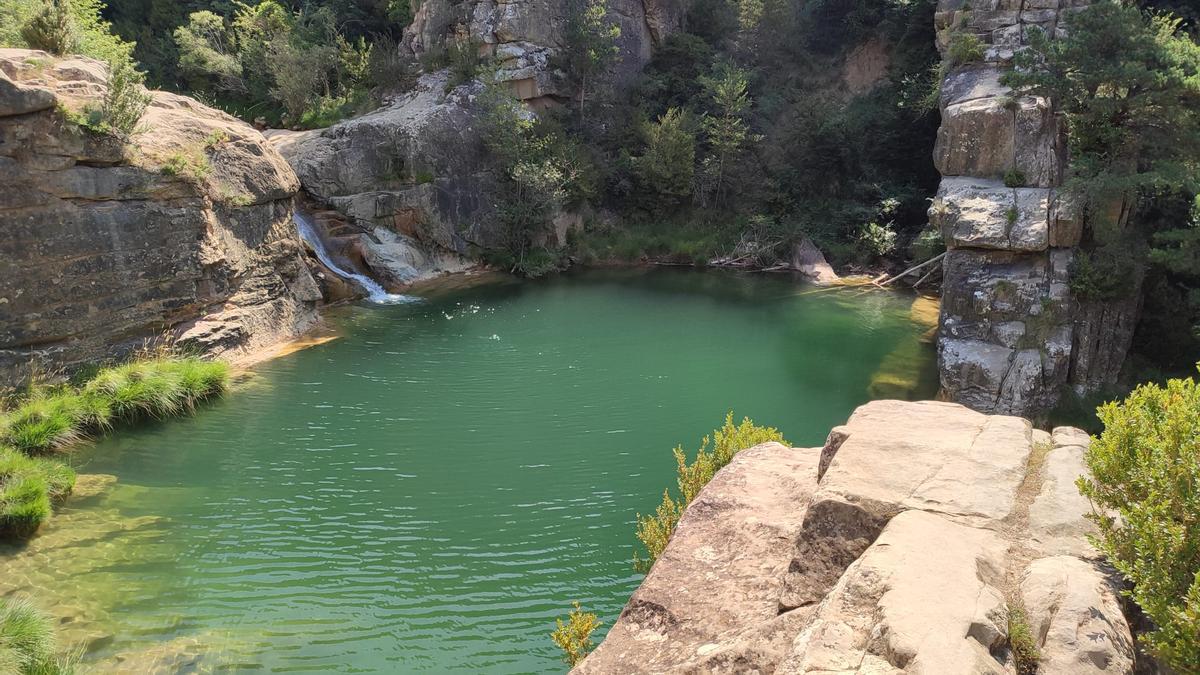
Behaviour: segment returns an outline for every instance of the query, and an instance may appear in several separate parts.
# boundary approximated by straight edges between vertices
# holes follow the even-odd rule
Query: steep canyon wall
[[[76,121],[88,106],[99,106],[107,88],[107,66],[89,58],[56,58],[35,50],[0,49],[0,254],[0,383],[19,384],[31,368],[64,368],[127,353],[166,333],[210,353],[232,353],[259,348],[299,333],[316,321],[315,303],[321,296],[300,254],[299,240],[291,223],[291,202],[299,184],[291,168],[246,124],[186,97],[156,91],[130,143],[87,129]]]

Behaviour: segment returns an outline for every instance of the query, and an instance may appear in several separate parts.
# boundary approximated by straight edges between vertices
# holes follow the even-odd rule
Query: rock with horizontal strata
[[[100,104],[107,89],[107,65],[82,57],[58,59],[39,51],[0,48],[0,184],[0,219],[4,228],[0,252],[0,384],[17,384],[32,360],[43,368],[68,367],[133,351],[166,332],[191,338],[194,345],[214,353],[250,351],[293,336],[317,321],[314,303],[320,294],[301,257],[298,237],[291,223],[291,199],[299,185],[293,172],[253,128],[219,111],[182,96],[156,91],[130,143],[80,127],[60,110],[78,113]]]

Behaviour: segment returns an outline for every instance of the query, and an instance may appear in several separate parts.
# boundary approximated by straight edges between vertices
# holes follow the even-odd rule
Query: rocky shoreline
[[[1049,434],[1016,417],[985,415],[952,403],[876,401],[858,408],[844,426],[833,429],[823,448],[799,449],[770,443],[741,452],[703,490],[685,512],[668,547],[628,603],[605,640],[574,672],[583,673],[673,672],[878,673],[1018,673],[1018,664],[1010,642],[1010,614],[1022,608],[1040,653],[1040,673],[1153,673],[1137,650],[1114,578],[1088,543],[1090,505],[1075,489],[1089,437],[1077,429],[1061,427]]]

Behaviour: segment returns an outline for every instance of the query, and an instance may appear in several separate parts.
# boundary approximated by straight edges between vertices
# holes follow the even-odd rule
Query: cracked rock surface
[[[1015,601],[1023,603],[1041,654],[1040,673],[1134,673],[1133,641],[1110,575],[1087,545],[1089,505],[1068,489],[1083,471],[1088,435],[1070,428],[1038,433],[1022,418],[986,415],[952,403],[877,401],[859,407],[845,424],[833,430],[824,448],[800,449],[769,443],[742,452],[713,478],[684,513],[674,536],[601,645],[575,669],[579,673],[807,673],[812,674],[1017,673],[1008,642],[1008,612]]]

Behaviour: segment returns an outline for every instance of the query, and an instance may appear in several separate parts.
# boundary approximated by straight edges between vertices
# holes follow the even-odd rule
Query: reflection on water
[[[88,647],[87,664],[104,673],[218,669],[242,671],[375,672],[474,670],[493,672],[561,672],[562,665],[548,635],[556,618],[578,599],[610,625],[639,579],[631,570],[634,516],[652,509],[673,477],[673,445],[692,446],[731,409],[780,428],[796,445],[813,446],[871,394],[927,397],[933,350],[919,339],[927,327],[913,320],[912,297],[853,289],[811,293],[787,277],[670,270],[582,272],[535,283],[506,282],[428,293],[423,305],[341,308],[330,317],[343,338],[262,365],[251,380],[193,418],[157,424],[104,441],[78,457],[83,472],[115,475],[88,488],[25,551],[4,553],[0,593],[33,590],[45,608],[64,619],[64,639]]]

